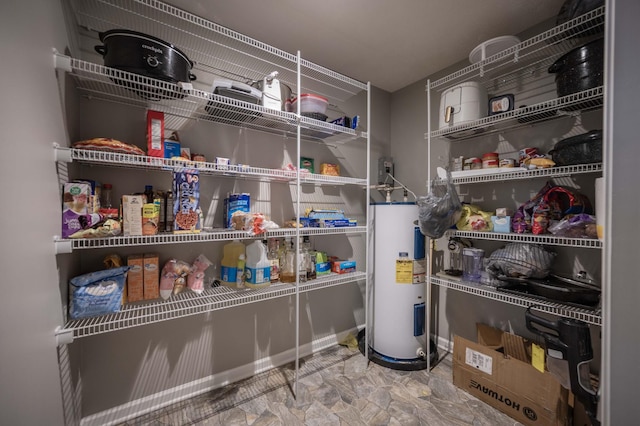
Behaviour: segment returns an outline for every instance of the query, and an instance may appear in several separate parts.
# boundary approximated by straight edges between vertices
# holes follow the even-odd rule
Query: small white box
[[[123,235],[128,236],[135,236],[142,235],[142,207],[144,203],[143,196],[139,195],[123,195],[122,197]]]

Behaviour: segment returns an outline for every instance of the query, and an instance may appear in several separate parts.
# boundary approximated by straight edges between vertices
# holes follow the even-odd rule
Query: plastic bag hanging
[[[431,238],[441,238],[447,229],[451,228],[459,219],[462,211],[462,205],[458,197],[450,172],[446,169],[446,178],[443,182],[439,182],[435,186],[432,180],[430,191],[427,196],[419,197],[417,201],[419,209],[419,227],[422,234]],[[439,167],[439,173],[444,170]]]

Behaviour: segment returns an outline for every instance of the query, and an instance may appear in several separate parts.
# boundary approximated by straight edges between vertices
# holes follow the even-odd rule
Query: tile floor
[[[205,426],[252,425],[256,426],[275,425],[431,425],[435,426],[464,425],[485,426],[519,425],[521,424],[452,385],[451,355],[444,356],[429,373],[425,370],[408,372],[389,369],[370,362],[368,367],[360,351],[342,346],[335,346],[301,360],[298,385],[298,398],[294,399],[291,388],[294,374],[292,365],[284,366],[170,406],[126,422],[122,426],[200,425]]]

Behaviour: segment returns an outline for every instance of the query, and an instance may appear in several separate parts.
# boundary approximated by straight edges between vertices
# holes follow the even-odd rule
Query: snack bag
[[[192,265],[192,270],[187,277],[187,287],[198,294],[201,294],[204,290],[204,273],[207,268],[212,265],[212,262],[208,259],[201,253],[194,261]]]

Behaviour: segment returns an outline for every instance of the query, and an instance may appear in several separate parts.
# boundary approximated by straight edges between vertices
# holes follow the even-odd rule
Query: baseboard
[[[130,402],[83,418],[80,423],[81,426],[102,426],[118,424],[178,402],[244,379],[295,360],[295,347],[276,355],[266,358],[219,373]],[[358,328],[346,331],[316,339],[309,343],[299,346],[299,356],[303,357],[336,345],[349,334],[357,335]]]

